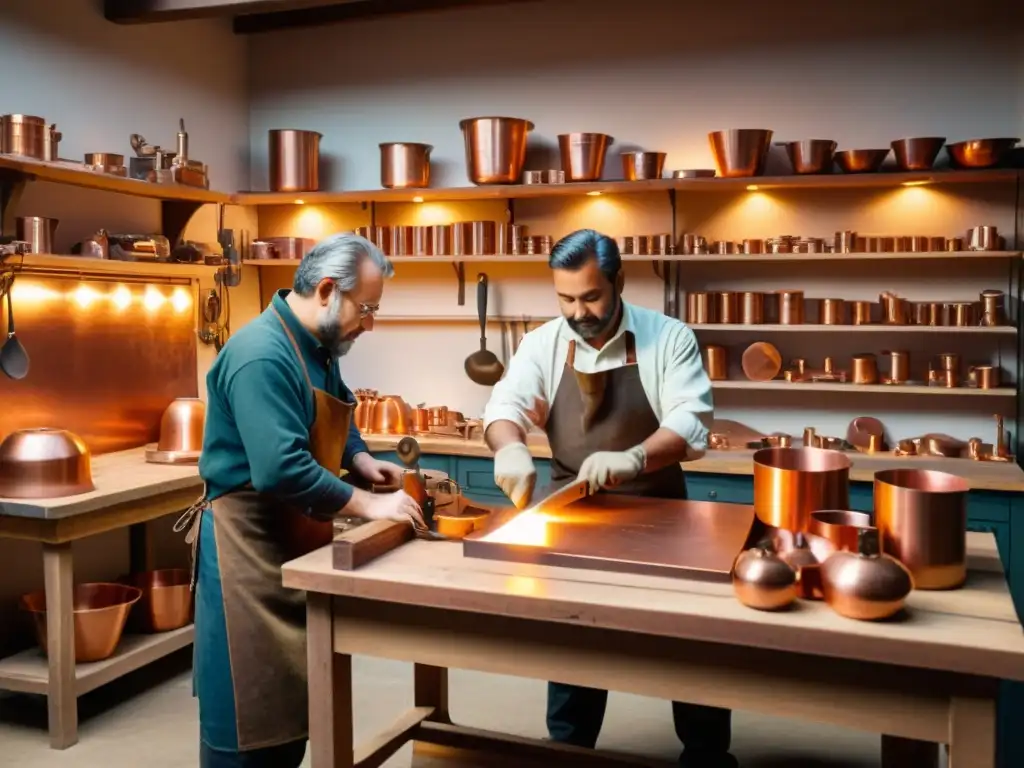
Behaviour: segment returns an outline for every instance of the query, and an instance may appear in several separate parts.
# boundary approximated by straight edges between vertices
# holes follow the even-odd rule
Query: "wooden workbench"
[[[412,541],[354,572],[333,571],[329,546],[284,565],[284,585],[307,591],[310,695],[310,744],[313,768],[342,768],[378,764],[408,741],[546,756],[550,765],[623,765],[625,758],[452,725],[448,712],[447,669],[451,667],[584,685],[656,697],[831,723],[883,734],[883,762],[886,768],[908,768],[907,751],[937,754],[937,743],[949,745],[949,768],[994,768],[997,679],[1024,680],[1024,637],[1007,588],[991,534],[969,534],[970,572],[966,587],[951,592],[912,592],[905,620],[873,623],[843,619],[822,603],[801,602],[795,610],[777,613],[756,612],[737,603],[729,586],[676,579],[526,565],[464,558],[459,543]],[[353,744],[351,656],[356,653],[415,663],[415,707],[369,744],[358,748]]]
[[[196,466],[171,466],[146,463],[143,448],[96,456],[91,462],[96,491],[65,498],[22,500],[0,498],[0,537],[34,541],[42,543],[49,643],[46,655],[34,648],[0,660],[0,689],[47,695],[50,746],[61,750],[77,743],[77,697],[192,643],[193,626],[154,635],[124,636],[114,656],[96,663],[74,664],[72,541],[112,530],[130,527],[131,572],[150,570],[152,559],[145,522],[184,510],[202,493],[203,485]]]

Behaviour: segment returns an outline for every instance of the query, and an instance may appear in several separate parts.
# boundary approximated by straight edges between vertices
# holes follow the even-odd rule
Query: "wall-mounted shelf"
[[[660,257],[668,260],[692,262],[755,262],[759,263],[772,262],[872,261],[905,261],[961,259],[1004,259],[1019,258],[1022,254],[1018,251],[947,251],[942,252],[888,252],[866,253],[789,253],[767,254],[720,254],[680,255]]]
[[[870,324],[866,325],[827,325],[806,323],[798,325],[760,324],[690,324],[689,327],[695,331],[726,331],[756,333],[768,332],[825,333],[923,333],[1004,335],[1010,336],[1018,334],[1014,326],[942,326]]]
[[[22,268],[29,272],[52,272],[73,275],[92,276],[170,278],[192,278],[207,277],[212,278],[220,267],[194,264],[151,262],[133,262],[66,255],[46,254],[9,255],[2,263],[17,270]]]
[[[794,383],[778,380],[763,382],[745,381],[716,381],[712,383],[714,389],[781,391],[792,392],[797,394],[811,392],[873,393],[927,395],[953,397],[979,397],[1012,398],[1016,397],[1017,392],[1015,387],[1003,387],[991,389],[983,389],[963,387],[952,388],[911,384],[897,385],[876,384],[866,385],[847,383],[819,382],[808,382]]]

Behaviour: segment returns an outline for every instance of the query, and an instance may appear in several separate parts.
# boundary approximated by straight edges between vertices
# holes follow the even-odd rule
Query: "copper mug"
[[[984,365],[978,366],[970,366],[968,369],[968,385],[980,389],[993,389],[998,388],[1001,384],[1001,370],[998,366]]]
[[[852,356],[851,375],[853,384],[864,385],[876,384],[878,381],[878,373],[877,360],[875,355],[871,353],[862,353]]]
[[[727,348],[719,345],[707,345],[704,349],[704,364],[709,380],[716,381],[722,381],[728,379],[728,352]]]

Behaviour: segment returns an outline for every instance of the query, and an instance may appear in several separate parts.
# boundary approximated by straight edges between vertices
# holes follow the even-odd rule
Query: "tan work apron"
[[[308,680],[306,662],[306,630],[305,593],[282,587],[281,567],[287,561],[332,542],[334,521],[320,522],[274,497],[246,487],[208,502],[204,497],[180,519],[178,529],[190,528],[187,538],[193,546],[193,585],[195,579],[202,511],[208,505],[212,507],[235,703],[239,751],[264,748],[308,737]],[[342,457],[355,403],[347,403],[313,386],[299,346],[283,319],[275,312],[295,352],[314,397],[315,413],[309,436],[310,451],[317,463],[334,474],[340,474]]]

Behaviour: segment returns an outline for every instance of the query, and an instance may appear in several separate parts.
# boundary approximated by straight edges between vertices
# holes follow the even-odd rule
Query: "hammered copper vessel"
[[[779,610],[788,606],[796,600],[798,591],[797,582],[797,573],[790,565],[777,555],[771,542],[766,540],[756,547],[741,553],[737,558],[732,571],[731,578],[734,591],[738,600],[748,607],[760,610]]]
[[[147,633],[158,633],[178,629],[192,622],[193,603],[190,585],[191,573],[188,569],[161,569],[128,576],[122,581],[141,590],[141,597],[131,616],[131,626]]]
[[[728,351],[726,347],[715,345],[706,345],[703,350],[705,367],[709,380],[716,381],[728,380]]]
[[[836,142],[829,140],[805,140],[782,143],[796,174],[813,174],[832,173],[833,156],[837,146]]]
[[[825,600],[831,608],[843,617],[860,620],[879,620],[891,617],[902,609],[906,598],[915,586],[910,572],[897,560],[881,553],[878,531],[866,527],[859,532],[857,552],[840,551],[833,554],[822,564],[820,571]]]
[[[932,168],[936,159],[946,142],[946,137],[921,137],[917,138],[909,138],[892,141],[891,146],[894,155],[897,168],[902,171],[926,171]]]
[[[567,182],[589,182],[601,180],[607,147],[615,141],[611,136],[599,133],[571,133],[558,135],[561,164]]]
[[[709,142],[719,177],[728,178],[756,176],[762,175],[772,137],[774,131],[762,129],[732,129],[709,133]]]
[[[859,533],[863,528],[873,528],[870,515],[865,513],[842,510],[821,510],[811,513],[808,532],[813,535],[825,539],[838,551],[856,551]]]
[[[966,578],[966,543],[968,482],[957,476],[939,471],[916,469],[894,469],[876,472],[874,483],[874,505],[876,522],[883,550],[902,562],[913,575],[916,589],[949,589],[959,587]]]
[[[385,188],[427,188],[430,183],[430,157],[433,147],[427,144],[403,142],[380,143],[381,161],[381,186]]]
[[[132,606],[141,598],[141,590],[133,586],[111,583],[88,583],[75,586],[73,594],[73,623],[76,663],[94,662],[109,658],[116,649]],[[22,609],[32,614],[38,644],[45,655],[48,649],[46,597],[44,589],[21,597],[20,604]]]
[[[753,454],[754,474],[754,507],[756,516],[765,524],[788,530],[807,532],[812,512],[824,509],[843,509],[849,506],[849,481],[850,459],[842,452],[813,448],[770,448],[757,451]]]
[[[662,178],[664,166],[667,155],[662,152],[644,152],[625,152],[620,155],[622,163],[624,178],[630,181],[658,179]]]
[[[0,497],[15,498],[57,498],[87,493],[95,490],[91,473],[90,453],[83,440],[69,431],[49,428],[17,430],[9,434],[0,445]]]
[[[269,151],[270,191],[283,192],[302,192],[319,190],[319,146],[322,135],[317,131],[286,129],[277,129],[268,131]]]
[[[526,119],[490,116],[464,119],[459,124],[464,136],[467,174],[471,183],[478,185],[519,183],[522,176],[525,159],[528,133],[533,130],[534,124]]]

